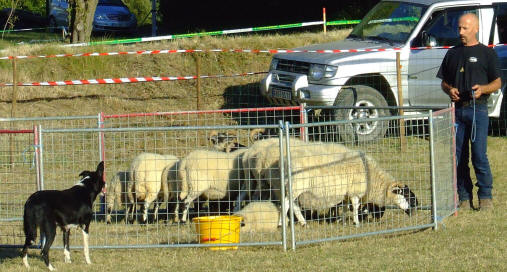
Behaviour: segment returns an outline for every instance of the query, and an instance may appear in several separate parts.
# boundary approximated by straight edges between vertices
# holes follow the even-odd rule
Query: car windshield
[[[423,14],[427,7],[411,3],[382,1],[374,7],[352,31],[348,38],[353,39],[366,39],[384,41],[391,43],[403,43],[407,40]]]
[[[99,0],[98,3],[98,5],[100,5],[107,6],[105,5],[112,6],[124,6],[123,2],[120,0]]]

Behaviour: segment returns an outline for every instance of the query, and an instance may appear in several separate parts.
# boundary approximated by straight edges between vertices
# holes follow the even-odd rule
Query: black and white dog
[[[87,264],[91,264],[88,245],[89,226],[92,218],[93,208],[92,206],[98,194],[100,194],[105,183],[103,179],[104,169],[104,162],[100,162],[95,172],[89,171],[83,171],[80,175],[82,178],[78,184],[66,190],[61,191],[55,190],[45,190],[36,192],[29,197],[24,206],[24,232],[26,237],[24,247],[22,252],[23,262],[26,267],[29,267],[27,253],[29,246],[35,243],[37,232],[37,228],[40,228],[41,236],[46,238],[41,253],[43,259],[49,270],[53,271],[54,267],[50,264],[48,252],[55,238],[57,226],[63,231],[64,253],[66,263],[70,263],[69,238],[71,227],[81,227],[83,235],[83,243],[85,259]]]

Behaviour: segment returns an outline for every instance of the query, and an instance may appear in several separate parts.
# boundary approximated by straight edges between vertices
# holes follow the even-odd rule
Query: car
[[[123,31],[121,32],[131,31],[137,27],[137,21],[136,17],[121,0],[99,0],[95,11],[92,31],[97,32],[116,32]],[[68,9],[69,7],[68,0],[51,0],[49,3],[49,14],[48,18],[49,22],[49,26],[53,29],[62,27],[67,29],[69,24],[68,21]]]
[[[375,109],[384,106],[416,106],[434,108],[448,107],[451,99],[441,90],[440,81],[436,75],[448,46],[454,46],[460,42],[457,28],[460,15],[469,12],[477,13],[480,21],[479,41],[484,44],[507,44],[505,26],[507,18],[507,0],[461,0],[382,0],[368,12],[361,21],[344,40],[308,46],[294,49],[304,52],[275,54],[272,59],[269,72],[260,82],[260,92],[271,104],[280,105],[305,103],[311,106],[368,106],[374,109],[331,109],[329,113],[336,120],[349,120],[359,118],[375,118],[385,114],[385,110]],[[367,141],[381,137],[385,134],[387,127],[378,125],[373,120],[369,126],[356,126],[355,131],[349,130],[338,131],[342,138],[358,137],[358,141]],[[498,91],[490,95],[488,108],[490,117],[499,117],[503,98],[503,91]],[[400,53],[402,91],[403,101],[399,104],[395,54],[393,48],[398,48]],[[505,63],[504,46],[499,46],[497,50],[500,57],[500,63]],[[337,54],[313,52],[317,50],[341,50],[346,52]],[[430,50],[412,50],[416,48],[424,48],[429,46],[442,48]],[[367,49],[356,52],[347,51],[350,49]],[[506,81],[504,65],[502,82]]]

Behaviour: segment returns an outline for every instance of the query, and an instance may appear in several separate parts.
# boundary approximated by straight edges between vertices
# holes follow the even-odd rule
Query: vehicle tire
[[[388,105],[385,98],[375,89],[371,87],[363,85],[354,85],[345,87],[340,91],[335,100],[334,106],[342,106],[387,107]],[[383,137],[388,129],[389,121],[382,121],[374,120],[366,122],[338,125],[338,132],[342,141],[347,142],[361,143],[375,140]],[[335,120],[374,119],[375,118],[390,116],[390,111],[387,109],[377,109],[335,109],[333,113]]]

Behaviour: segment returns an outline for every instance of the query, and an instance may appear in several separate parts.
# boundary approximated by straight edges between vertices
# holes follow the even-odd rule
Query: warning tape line
[[[164,54],[187,53],[209,53],[213,52],[224,53],[267,53],[271,54],[282,53],[346,53],[369,52],[402,51],[402,48],[396,47],[394,48],[356,49],[344,49],[322,50],[301,50],[279,49],[269,49],[265,50],[253,49],[179,49],[175,50],[171,49],[159,50],[147,50],[111,52],[98,52],[88,53],[66,54],[43,55],[37,56],[16,56],[0,57],[0,60],[15,59],[46,58],[75,57],[109,56],[126,55],[149,55]],[[449,49],[454,46],[441,46],[439,47],[413,47],[409,50],[421,50],[444,49]],[[505,46],[506,44],[496,44],[487,46],[491,47]]]
[[[145,82],[166,81],[191,80],[199,78],[203,79],[210,78],[224,78],[249,76],[254,75],[265,74],[268,72],[246,72],[248,73],[243,73],[227,75],[203,75],[199,77],[197,76],[178,76],[162,77],[158,76],[154,77],[143,77],[121,78],[98,79],[78,80],[56,81],[37,82],[27,83],[17,83],[16,86],[55,86],[78,85],[107,84],[137,83]],[[9,86],[13,86],[13,83],[0,83],[0,87]]]

